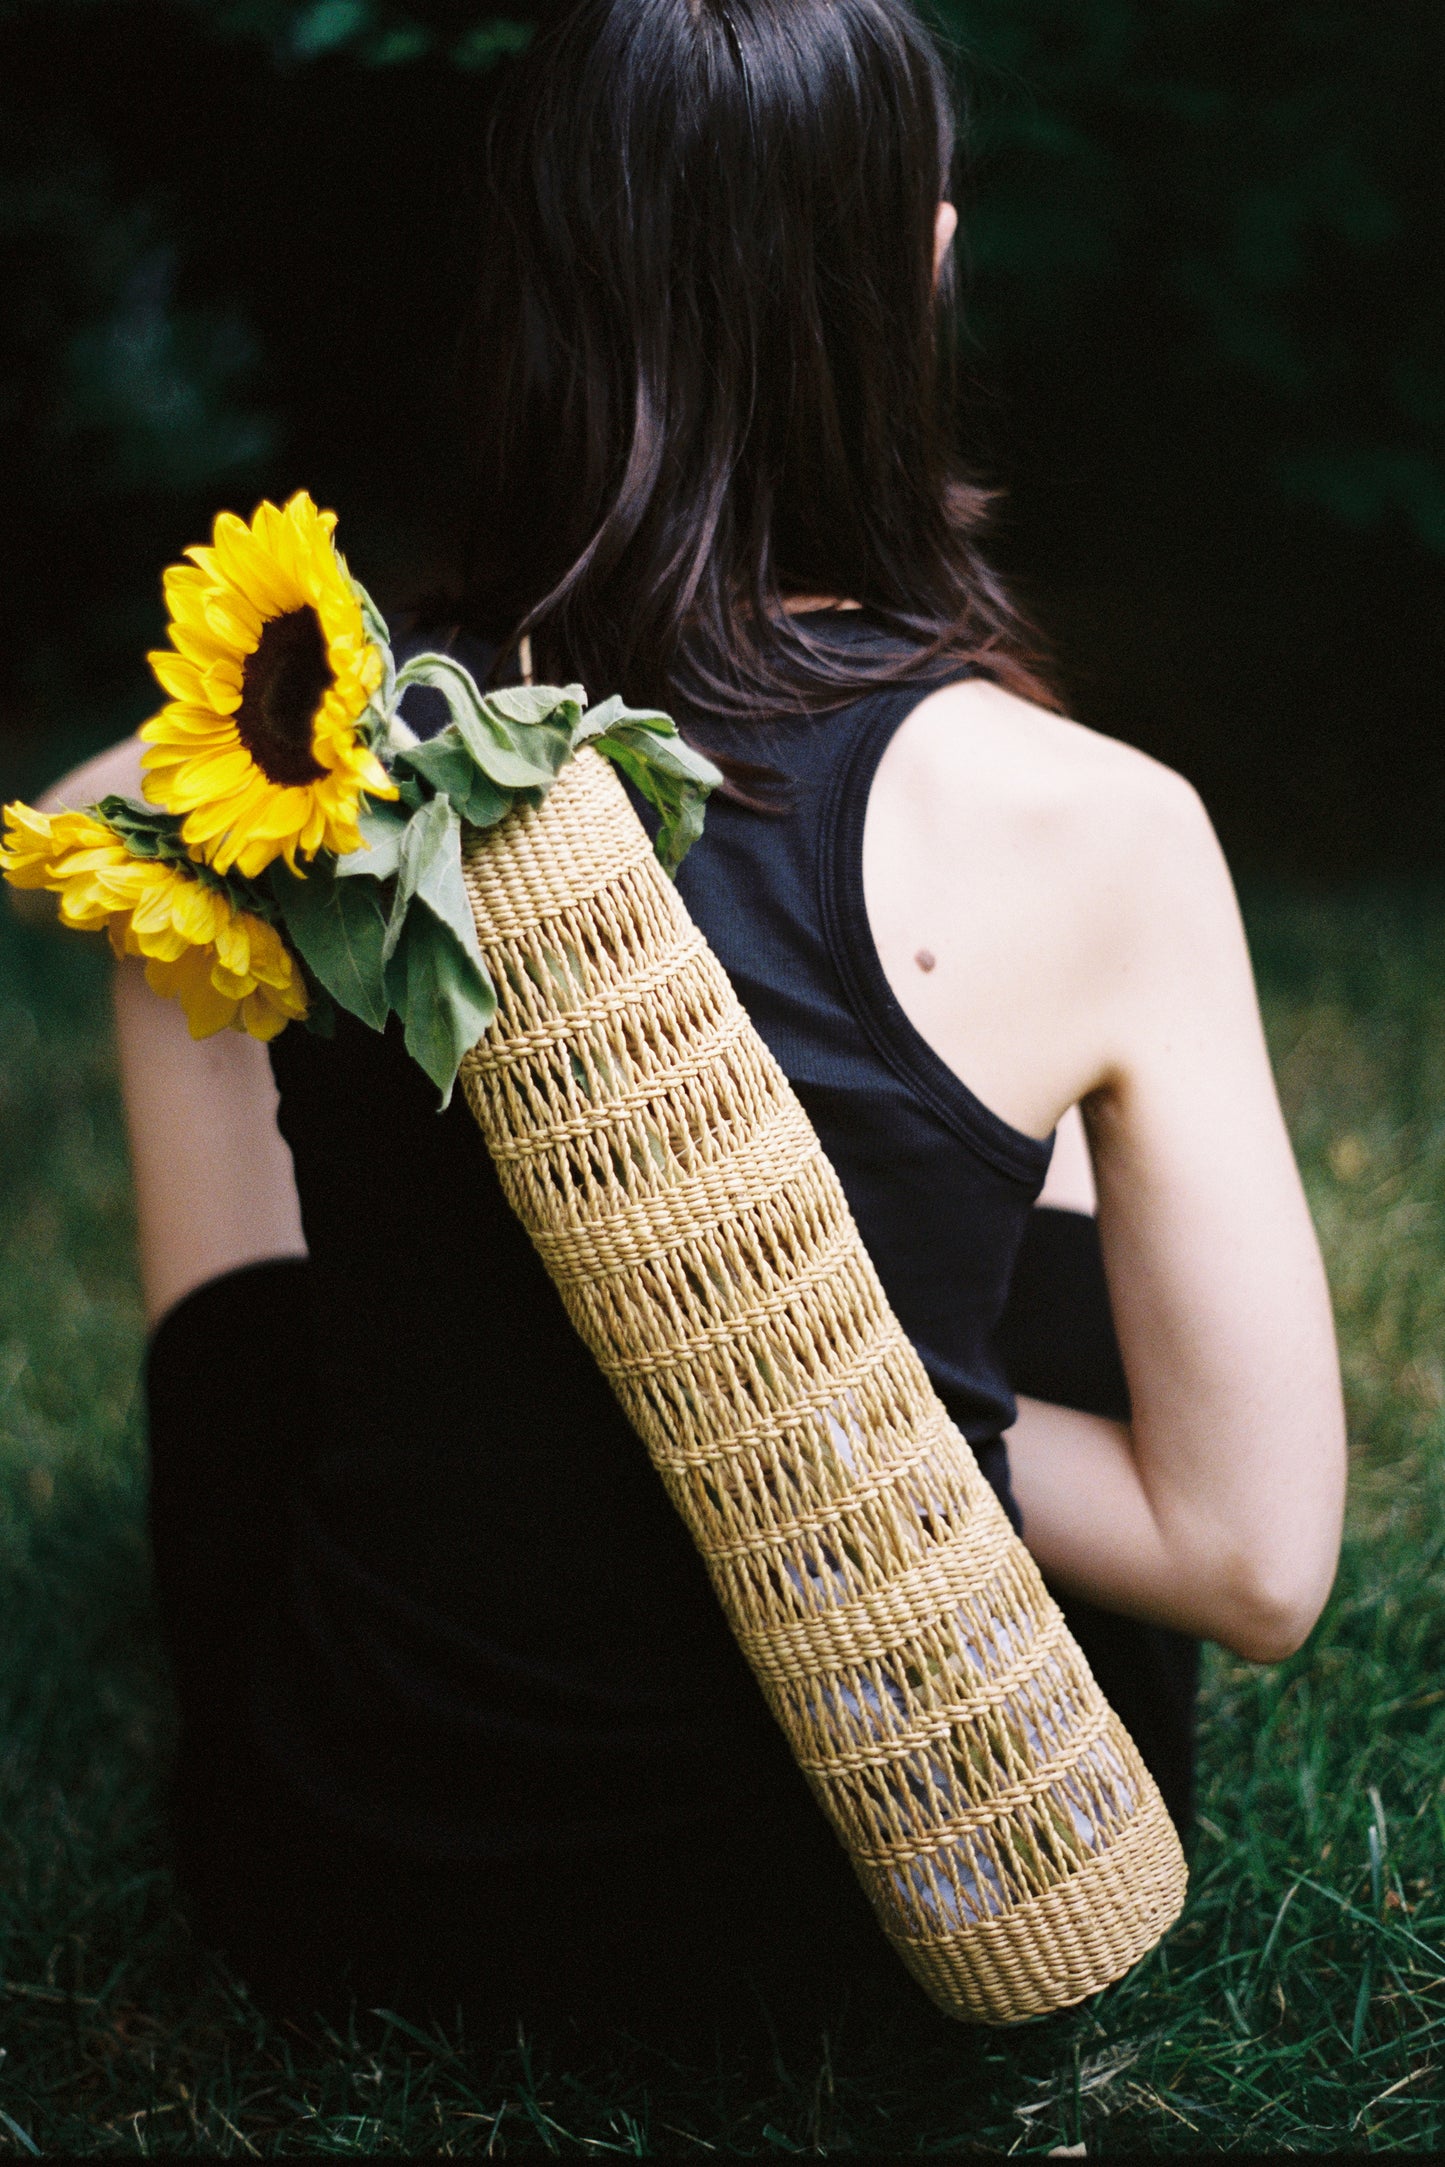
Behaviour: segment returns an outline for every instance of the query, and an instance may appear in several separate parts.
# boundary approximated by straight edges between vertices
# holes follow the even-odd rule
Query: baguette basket
[[[464,879],[499,1013],[462,1065],[461,1079],[504,1189],[696,1542],[734,1635],[896,1951],[937,2006],[955,2018],[1002,2025],[1062,2009],[1116,1980],[1158,1941],[1180,1912],[1187,1880],[1179,1840],[1155,1786],[889,1308],[834,1172],[799,1102],[663,871],[614,771],[592,750],[580,751],[544,800],[465,840]]]

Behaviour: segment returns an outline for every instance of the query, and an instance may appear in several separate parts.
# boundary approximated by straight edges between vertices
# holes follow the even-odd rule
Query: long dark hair
[[[475,347],[475,520],[462,619],[508,646],[529,634],[539,676],[581,677],[593,691],[715,715],[838,704],[864,675],[895,676],[932,658],[982,661],[1004,684],[1045,699],[1018,616],[976,546],[987,497],[958,470],[949,264],[934,284],[934,217],[952,177],[956,123],[941,57],[905,0],[573,0],[519,65],[498,105],[487,148],[485,262]],[[894,636],[866,665],[783,607],[804,594],[864,604]]]

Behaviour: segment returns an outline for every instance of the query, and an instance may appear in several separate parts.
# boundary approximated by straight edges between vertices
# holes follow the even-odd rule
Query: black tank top
[[[417,1855],[464,1858],[575,1850],[734,1811],[753,1818],[796,1779],[687,1536],[504,1199],[460,1093],[444,1115],[393,1026],[380,1036],[345,1016],[331,1040],[290,1029],[271,1048],[313,1266],[307,1276],[320,1408],[293,1496],[292,1570],[257,1650],[253,1744],[265,1764],[323,1821]],[[685,900],[806,1107],[838,1172],[889,1298],[988,1478],[1011,1511],[1002,1432],[1015,1410],[993,1339],[1051,1145],[1016,1131],[981,1104],[912,1029],[885,982],[863,910],[861,838],[870,784],[890,738],[927,688],[916,684],[867,696],[831,716],[709,732],[710,746],[772,764],[786,783],[786,812],[765,815],[719,796],[678,881]],[[840,613],[826,629],[842,641],[869,640],[869,628]]]

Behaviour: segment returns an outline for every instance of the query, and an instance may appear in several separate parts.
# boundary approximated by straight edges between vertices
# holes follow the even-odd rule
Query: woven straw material
[[[1157,1791],[886,1302],[835,1175],[802,1108],[664,873],[616,777],[595,752],[582,752],[542,805],[468,838],[464,872],[482,947],[501,1002],[493,1027],[463,1063],[463,1085],[513,1206],[698,1545],[734,1634],[895,1948],[937,2005],[954,2017],[1002,2024],[1065,2007],[1119,1978],[1179,1915],[1187,1879],[1178,1839]]]

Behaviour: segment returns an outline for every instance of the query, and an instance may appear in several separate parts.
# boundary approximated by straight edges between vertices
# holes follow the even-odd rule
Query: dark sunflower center
[[[312,744],[313,717],[333,680],[321,625],[313,607],[307,605],[266,621],[259,644],[243,665],[241,705],[235,716],[236,727],[246,749],[271,782],[285,787],[317,781],[325,772],[315,759]]]

